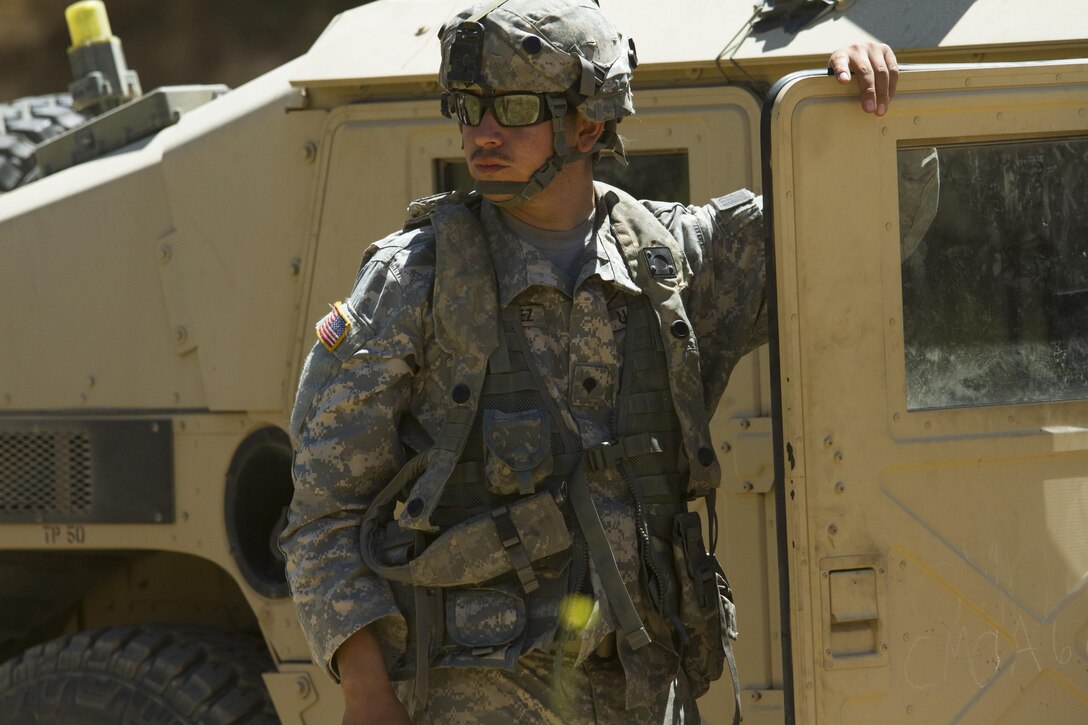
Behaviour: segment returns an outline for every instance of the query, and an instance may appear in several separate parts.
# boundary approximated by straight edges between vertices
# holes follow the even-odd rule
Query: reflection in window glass
[[[1088,398],[1088,202],[1088,138],[1072,138],[899,150],[898,157],[907,406],[911,409],[1036,402]]]
[[[673,201],[685,204],[690,203],[690,191],[688,179],[688,158],[685,151],[671,152],[655,152],[629,153],[627,167],[612,159],[605,158],[595,164],[594,177],[598,180],[623,189],[637,198]],[[436,160],[435,174],[437,191],[468,190],[473,189],[473,181],[463,159]]]

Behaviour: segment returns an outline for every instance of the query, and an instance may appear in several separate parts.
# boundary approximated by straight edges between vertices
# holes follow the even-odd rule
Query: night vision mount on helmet
[[[616,30],[592,0],[497,0],[468,9],[444,25],[439,34],[443,51],[439,82],[445,90],[442,114],[452,117],[451,92],[466,92],[488,97],[514,92],[543,94],[552,120],[554,153],[527,181],[504,182],[490,181],[477,182],[477,189],[484,194],[511,194],[513,198],[499,203],[505,206],[520,205],[547,186],[568,162],[603,152],[624,158],[622,142],[616,130],[619,120],[634,113],[630,83],[637,60],[634,43]],[[605,129],[596,145],[584,152],[569,147],[564,136],[564,117],[572,108],[578,108],[591,120],[605,122]]]

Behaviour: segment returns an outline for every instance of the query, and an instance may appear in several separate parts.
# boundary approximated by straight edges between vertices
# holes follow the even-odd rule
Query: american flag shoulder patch
[[[317,337],[327,350],[333,352],[346,337],[350,329],[351,325],[346,315],[341,310],[341,302],[336,302],[328,314],[315,326]]]

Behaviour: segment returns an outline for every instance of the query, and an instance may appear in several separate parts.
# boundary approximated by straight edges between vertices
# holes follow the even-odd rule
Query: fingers
[[[894,96],[896,91],[899,72],[898,64],[894,53],[890,47],[885,45],[883,48],[883,55],[888,74],[887,95],[886,103],[889,104]]]
[[[839,83],[844,85],[850,82],[851,78],[850,66],[851,64],[848,49],[839,49],[832,54],[829,63],[829,69],[832,75],[834,75]]]
[[[885,114],[896,89],[899,71],[894,53],[890,47],[883,43],[869,42],[855,44],[835,51],[830,57],[829,68],[841,85],[851,81],[852,73],[857,75],[859,94],[863,109],[880,117]]]

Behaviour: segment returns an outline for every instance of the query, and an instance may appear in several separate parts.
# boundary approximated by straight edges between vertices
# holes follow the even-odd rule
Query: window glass
[[[605,158],[594,165],[594,177],[598,180],[621,188],[637,198],[673,201],[685,204],[690,203],[690,194],[687,153],[683,150],[628,153],[628,163],[626,167],[614,159]],[[468,190],[473,189],[473,182],[464,159],[436,160],[435,171],[437,191]]]
[[[903,311],[907,406],[912,409],[1054,401],[1088,397],[1088,202],[1088,138],[1065,138],[1040,140],[900,149],[898,155]]]

